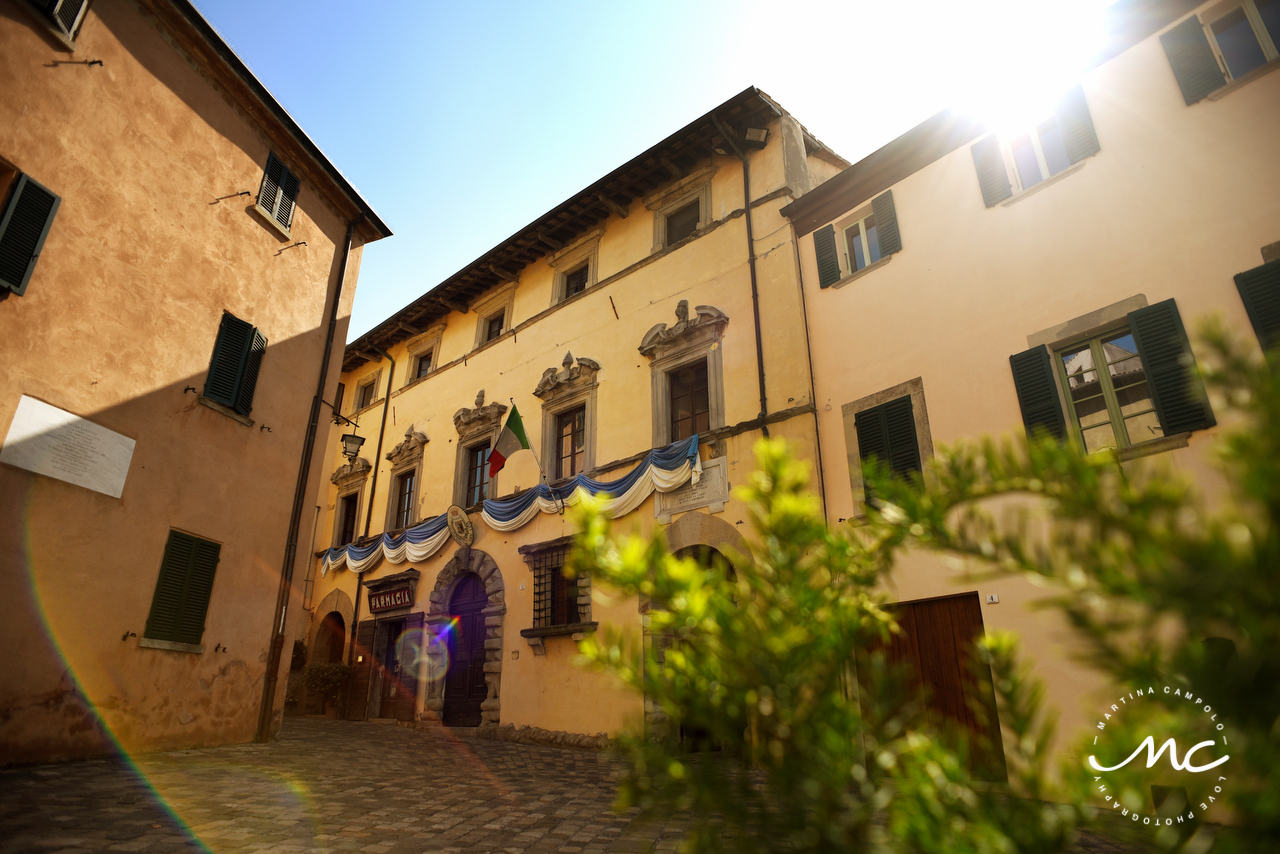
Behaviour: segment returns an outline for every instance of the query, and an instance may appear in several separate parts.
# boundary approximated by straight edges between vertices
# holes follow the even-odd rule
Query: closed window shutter
[[[985,205],[990,207],[1010,197],[1012,192],[999,142],[995,136],[989,136],[970,146],[972,152]]]
[[[813,236],[819,274],[820,287],[825,288],[841,279],[833,225],[829,225],[814,232]]]
[[[922,467],[911,399],[909,395],[856,414],[855,423],[859,446],[859,456],[864,462],[874,457],[879,459],[889,467],[895,476],[906,477],[912,472],[920,472]]]
[[[264,173],[259,195],[258,203],[261,208],[274,216],[274,212],[276,208],[276,203],[280,193],[280,186],[284,170],[284,166],[272,152],[269,156]]]
[[[301,181],[271,152],[266,166],[259,195],[259,206],[281,226],[287,231],[290,227],[295,204]]]
[[[882,258],[900,251],[902,247],[894,203],[891,189],[872,201],[873,212],[878,235],[879,251]]]
[[[1155,408],[1165,435],[1169,435],[1212,427],[1216,423],[1195,366],[1195,361],[1175,301],[1170,299],[1129,313],[1129,320],[1145,371]]]
[[[266,340],[258,330],[254,328],[251,342],[246,359],[242,378],[236,396],[235,410],[246,416],[251,412],[253,399],[259,372],[266,346]]]
[[[1234,278],[1250,320],[1263,350],[1269,350],[1280,343],[1280,259],[1236,275]]]
[[[1163,34],[1160,39],[1187,105],[1194,104],[1225,84],[1226,79],[1209,44],[1200,21],[1196,16],[1192,16]]]
[[[1027,434],[1032,436],[1039,430],[1044,430],[1061,442],[1065,436],[1065,421],[1053,375],[1052,357],[1044,344],[1009,357],[1022,416]]]
[[[1064,96],[1057,109],[1056,115],[1066,151],[1071,163],[1076,163],[1101,151],[1082,88],[1077,85]]]
[[[220,554],[221,545],[176,531],[170,531],[144,634],[147,638],[199,645],[202,636],[212,584]]]
[[[221,322],[210,365],[204,393],[205,397],[229,407],[236,408],[238,394],[247,356],[255,335],[255,330],[251,325],[225,312]]]
[[[282,182],[280,186],[281,197],[275,212],[275,218],[286,230],[290,228],[296,200],[300,185],[299,179],[290,170],[284,169]]]
[[[61,199],[25,175],[20,174],[0,221],[0,286],[19,296],[24,294],[60,203]]]

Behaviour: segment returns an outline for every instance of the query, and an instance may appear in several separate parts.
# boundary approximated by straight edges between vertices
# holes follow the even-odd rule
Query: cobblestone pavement
[[[290,718],[280,739],[268,745],[241,745],[145,756],[137,761],[137,774],[122,760],[98,760],[0,771],[0,850],[22,852],[132,851],[141,852],[338,852],[353,851],[389,854],[436,852],[668,852],[676,850],[682,832],[678,824],[641,826],[611,810],[617,761],[604,753],[460,738],[441,730],[421,731],[385,724]],[[1079,849],[1082,854],[1125,854],[1129,849],[1093,840]]]

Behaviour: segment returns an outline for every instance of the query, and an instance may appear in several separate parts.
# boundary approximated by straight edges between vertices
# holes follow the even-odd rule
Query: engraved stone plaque
[[[688,483],[677,489],[667,493],[655,493],[655,516],[660,524],[670,523],[673,514],[706,507],[713,513],[723,511],[730,487],[727,478],[727,457],[720,457],[703,463],[703,471],[698,484]]]
[[[136,441],[24,394],[20,400],[0,453],[0,462],[60,480],[117,498],[121,496]]]

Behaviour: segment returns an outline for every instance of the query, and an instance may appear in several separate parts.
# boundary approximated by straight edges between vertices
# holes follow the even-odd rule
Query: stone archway
[[[752,558],[750,549],[745,539],[736,528],[718,517],[698,512],[691,512],[683,515],[666,529],[665,534],[669,550],[673,553],[692,546],[707,546],[713,548],[732,561],[736,557]]]
[[[324,628],[323,621],[328,614],[337,613],[341,617],[345,627],[344,654],[340,661],[346,661],[346,649],[349,645],[354,634],[352,623],[354,612],[353,604],[348,594],[336,588],[330,592],[315,608],[312,614],[309,636],[309,658],[314,656]]]
[[[485,615],[486,643],[484,670],[487,696],[482,705],[481,726],[497,726],[500,719],[500,681],[502,664],[504,616],[506,612],[504,583],[496,562],[486,552],[464,547],[456,550],[454,555],[440,571],[430,596],[426,622],[429,627],[438,627],[450,622],[449,605],[453,590],[464,575],[476,574],[484,584],[489,604],[481,611]],[[447,666],[447,646],[433,631],[426,649],[429,675],[424,717],[439,721],[444,705],[444,677]]]

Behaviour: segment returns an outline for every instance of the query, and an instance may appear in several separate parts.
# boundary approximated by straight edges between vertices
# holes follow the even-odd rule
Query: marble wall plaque
[[[706,507],[713,513],[723,511],[730,487],[727,478],[727,457],[720,457],[703,463],[703,471],[698,484],[688,483],[677,489],[667,493],[655,493],[655,516],[660,523],[665,524],[670,523],[673,514]]]
[[[135,440],[23,394],[0,451],[0,462],[60,480],[117,498],[121,496],[135,445]]]

